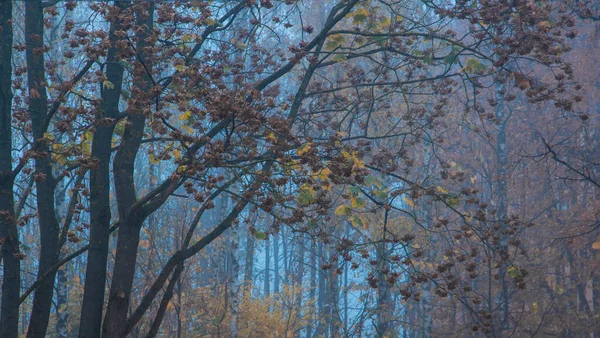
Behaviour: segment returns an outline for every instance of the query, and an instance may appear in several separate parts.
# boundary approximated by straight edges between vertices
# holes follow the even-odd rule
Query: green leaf
[[[351,197],[351,202],[352,208],[356,209],[360,209],[362,208],[367,204],[362,199],[357,197],[353,197],[352,199]]]
[[[314,189],[308,184],[303,184],[300,188],[299,194],[297,199],[299,204],[303,205],[307,205],[310,204],[314,201],[315,193]]]
[[[268,237],[266,233],[261,231],[258,231],[254,233],[254,237],[258,240],[267,240]]]
[[[462,69],[464,72],[469,73],[481,74],[482,73],[488,68],[478,60],[474,58],[470,58],[466,60],[466,64]]]
[[[460,200],[457,195],[453,194],[448,194],[446,200],[449,206],[453,207],[451,208],[455,208],[460,204]]]
[[[523,276],[520,270],[513,266],[512,266],[507,269],[507,273],[508,273],[510,277],[514,279],[519,278]]]
[[[346,40],[345,39],[343,35],[339,34],[334,34],[330,36],[329,37],[324,47],[328,50],[333,50],[344,44]]]
[[[351,186],[353,187],[349,187],[348,190],[351,193],[355,195],[358,195],[360,192],[360,188],[355,186]]]
[[[388,193],[389,189],[385,189],[379,190],[379,189],[377,190],[373,190],[373,195],[379,199],[382,200],[384,200],[388,198]]]
[[[360,8],[351,14],[351,15],[353,19],[353,24],[358,25],[365,23],[368,18],[369,14],[369,12],[364,8]]]
[[[364,181],[366,186],[376,186],[377,188],[381,188],[382,186],[382,184],[380,180],[376,177],[372,175],[367,175],[369,176],[366,176]]]
[[[350,218],[350,221],[353,226],[360,227],[364,227],[365,224],[363,220],[358,216],[355,215]]]
[[[444,62],[447,64],[454,64],[459,59],[457,58],[458,54],[463,50],[461,48],[457,46],[453,46],[450,53],[444,58]]]
[[[347,59],[346,55],[342,54],[338,54],[334,56],[332,60],[336,62],[342,62],[347,60]]]

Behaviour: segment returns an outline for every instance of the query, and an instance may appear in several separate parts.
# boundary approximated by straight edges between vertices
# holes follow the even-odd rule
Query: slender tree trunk
[[[595,316],[596,316],[600,317],[600,274],[596,270],[593,275],[592,283],[593,287],[592,296],[592,304]],[[600,329],[597,329],[594,333],[594,338],[600,338]],[[598,255],[599,254],[596,254],[596,260]]]
[[[391,299],[390,286],[384,274],[380,272],[378,277],[380,281],[377,290],[377,337],[384,337],[390,335],[391,330],[389,322],[394,309]],[[387,258],[387,252],[385,243],[381,243],[379,246],[377,251],[378,261],[382,262],[386,262]]]
[[[177,338],[181,338],[182,336],[183,331],[181,314],[182,300],[182,285],[181,278],[177,278],[177,292],[179,308],[178,306],[176,311],[177,319],[176,317],[177,323],[177,332],[176,336]]]
[[[264,281],[264,292],[265,296],[269,296],[271,291],[270,288],[270,239],[268,236],[265,241],[265,260]]]
[[[68,290],[67,279],[68,281],[66,266],[65,264],[62,268],[57,271],[56,290],[56,314],[57,318],[55,328],[56,336],[60,338],[68,338],[68,312],[66,308],[68,303]],[[62,179],[58,184],[55,191],[55,197],[56,205],[55,216],[59,223],[60,224],[66,224],[66,213],[68,212],[69,206],[67,205],[65,197],[66,193],[66,185]],[[58,252],[60,257],[61,245],[61,241],[59,236]],[[76,201],[76,194],[72,196]]]
[[[279,245],[279,234],[275,234],[273,237],[273,262],[274,268],[273,266],[274,272],[274,287],[273,289],[275,294],[278,294],[280,290],[279,291],[280,283],[280,277],[279,272],[280,268]]]
[[[11,116],[12,92],[11,88],[12,82],[12,50],[13,40],[12,17],[12,1],[2,1],[0,5],[0,112],[0,241],[3,267],[0,318],[0,337],[12,338],[18,336],[19,313],[20,279],[19,239],[14,210],[14,198],[13,193],[14,175],[12,171],[12,139]]]
[[[91,156],[98,163],[90,170],[90,235],[87,265],[79,332],[79,338],[91,338],[100,336],[104,301],[104,296],[111,216],[110,203],[110,175],[111,143],[115,122],[104,125],[97,125],[93,138]],[[103,86],[101,109],[97,112],[97,119],[108,118],[116,119],[119,112],[119,104],[124,70],[119,61],[116,44],[119,39],[115,32],[121,30],[121,24],[117,15],[110,27],[109,34],[111,45],[107,55],[106,78],[113,86]],[[123,10],[129,5],[125,2],[117,2],[116,6]]]
[[[58,260],[58,241],[60,229],[54,211],[54,194],[55,182],[50,161],[48,142],[43,136],[47,131],[48,105],[47,100],[44,58],[44,30],[43,5],[41,0],[26,1],[25,24],[25,34],[28,40],[26,54],[28,73],[29,105],[35,149],[38,154],[35,159],[35,172],[37,208],[40,231],[40,253],[37,276],[43,276]],[[51,273],[37,288],[35,292],[27,337],[42,337],[46,335],[52,303],[55,273]]]
[[[230,296],[231,301],[230,305],[231,317],[229,325],[230,333],[230,337],[234,338],[238,338],[238,327],[239,305],[241,301],[242,290],[244,282],[240,282],[240,266],[238,257],[239,257],[239,224],[235,224],[231,226],[228,253],[229,257],[228,262],[229,262],[228,277],[231,281]],[[225,210],[230,210],[232,203],[229,196],[223,196],[225,200]],[[229,181],[230,177],[227,178]]]
[[[244,273],[245,289],[252,285],[253,276],[254,258],[255,237],[248,231],[247,234],[246,239],[245,262]]]
[[[499,123],[496,142],[496,152],[498,167],[497,172],[498,178],[496,194],[498,200],[497,209],[497,221],[501,223],[502,229],[506,228],[504,220],[507,216],[507,177],[508,154],[506,134],[507,123],[509,116],[507,116],[504,98],[505,85],[501,84],[497,86],[496,95],[496,100],[498,103],[495,108],[495,116]],[[498,325],[494,325],[494,336],[502,336],[502,331],[508,329],[509,324],[509,315],[508,282],[506,278],[507,265],[503,264],[500,270],[502,291],[500,297],[500,304],[502,311],[502,317],[498,323]],[[503,236],[499,253],[504,261],[507,259],[508,239]]]
[[[341,337],[340,333],[341,321],[339,310],[339,276],[336,269],[328,269],[328,288],[327,311],[329,319],[329,336],[335,338]],[[330,256],[335,248],[330,248]]]
[[[313,307],[317,305],[316,301],[317,275],[317,262],[316,255],[317,257],[316,249],[316,245],[315,240],[311,241],[310,258],[310,286],[309,297],[312,303]],[[310,326],[307,329],[307,338],[314,336],[312,334],[313,332]]]
[[[343,291],[344,311],[344,333],[347,337],[349,331],[348,330],[348,325],[349,321],[348,314],[348,305],[349,307],[348,298],[348,292],[349,288],[348,281],[348,271],[349,269],[347,264],[344,265],[343,287]]]
[[[319,316],[319,321],[315,330],[314,334],[315,338],[321,335],[327,336],[326,332],[329,316],[327,305],[327,284],[326,271],[320,270],[318,272],[318,285],[317,312]],[[318,252],[319,262],[322,263],[324,262],[324,254],[323,245],[320,241],[318,244]],[[314,269],[319,269],[316,265]]]
[[[173,273],[172,277],[163,296],[155,317],[153,321],[149,332],[146,336],[146,338],[151,338],[157,335],[167,309],[167,307],[173,295],[173,291],[175,286],[179,282],[181,273],[183,270],[183,263],[180,263]]]
[[[59,269],[57,273],[57,311],[56,334],[57,337],[64,338],[68,337],[68,312],[66,308],[68,303],[68,289],[67,284],[68,280],[67,273],[65,269]]]
[[[291,261],[288,260],[290,255],[289,254],[290,251],[293,251],[293,245],[291,249],[287,248],[289,247],[287,246],[292,244],[287,242],[285,234],[286,233],[282,228],[281,233],[282,252],[283,254],[283,265],[284,263],[283,270],[284,271],[283,278],[283,283],[285,284],[289,284],[290,268]]]
[[[301,235],[298,240],[297,249],[298,250],[296,259],[297,259],[297,271],[293,280],[293,281],[298,289],[298,293],[296,302],[298,309],[298,311],[302,311],[303,282],[304,270],[305,265],[304,258],[306,249],[305,244],[304,236]]]

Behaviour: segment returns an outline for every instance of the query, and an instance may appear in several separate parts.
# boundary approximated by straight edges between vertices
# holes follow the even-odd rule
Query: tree
[[[392,307],[391,293],[400,274],[409,280],[400,290],[403,298],[418,298],[417,283],[435,282],[439,296],[456,287],[452,258],[437,266],[438,274],[425,277],[424,270],[410,263],[421,255],[411,227],[386,228],[389,213],[405,215],[413,224],[433,226],[433,216],[413,211],[421,203],[443,208],[436,218],[453,216],[461,232],[471,231],[467,205],[474,205],[485,213],[484,202],[469,199],[472,190],[449,191],[462,185],[442,187],[432,172],[421,177],[418,166],[428,164],[462,183],[466,173],[433,154],[442,141],[446,121],[457,119],[445,109],[459,90],[465,90],[463,109],[486,113],[478,101],[481,87],[506,82],[515,69],[544,68],[571,79],[571,68],[562,59],[573,18],[551,1],[507,3],[499,1],[421,2],[344,0],[306,4],[295,1],[199,1],[177,2],[128,1],[76,3],[38,0],[25,3],[25,41],[2,47],[2,61],[27,56],[24,66],[13,71],[8,65],[1,70],[11,81],[16,100],[11,104],[11,88],[2,85],[2,131],[20,131],[2,135],[2,213],[3,263],[2,335],[17,336],[18,319],[15,295],[19,295],[19,250],[16,224],[31,221],[39,225],[37,279],[20,298],[22,302],[34,291],[28,336],[47,334],[57,268],[87,251],[79,337],[120,337],[132,333],[149,312],[154,312],[148,335],[156,335],[185,271],[185,264],[241,220],[265,213],[274,221],[270,229],[249,228],[255,239],[277,238],[281,225],[321,240],[319,296],[329,287],[331,297],[320,296],[320,310],[327,321],[317,331],[339,334],[338,287],[341,268],[340,253],[348,263],[358,248],[375,243],[378,251],[368,281],[379,290],[380,309]],[[196,214],[183,231],[175,252],[161,252],[164,263],[149,286],[135,294],[134,286],[139,270],[140,245],[150,219],[182,198],[195,202]],[[539,85],[526,87],[530,101],[554,100],[570,111],[574,97],[560,85],[540,79]],[[30,177],[35,181],[35,204],[28,207],[40,217],[16,218],[13,192]],[[54,192],[60,183],[72,191],[66,218],[58,220]],[[164,171],[149,188],[139,180],[148,165],[158,165]],[[349,237],[330,243],[344,232],[340,224],[367,232],[360,242]],[[279,291],[280,241],[274,239],[275,291]],[[373,221],[370,232],[367,212],[386,214],[382,233]],[[61,38],[48,47],[44,42],[46,32],[61,29]],[[13,26],[12,7],[3,5],[3,27]],[[500,230],[488,241],[495,250],[507,237]],[[48,20],[65,14],[75,10],[78,20]],[[237,277],[236,254],[225,258]],[[200,220],[210,223],[201,237],[196,233]],[[381,334],[394,329],[380,316]],[[63,245],[67,245],[73,253],[58,260]],[[4,28],[2,34],[11,42],[13,31]],[[111,246],[111,232],[117,233],[116,245]],[[508,218],[499,206],[500,222]],[[499,263],[503,269],[511,269],[506,260]],[[218,205],[218,214],[206,217]],[[481,218],[481,229],[489,223]]]

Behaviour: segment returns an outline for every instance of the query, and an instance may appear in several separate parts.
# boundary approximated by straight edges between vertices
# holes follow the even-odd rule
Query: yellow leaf
[[[600,250],[600,241],[597,241],[592,244],[592,249],[596,250]]]
[[[109,89],[114,89],[114,84],[111,82],[107,80],[103,81],[103,87]]]
[[[383,28],[387,28],[391,23],[390,19],[386,17],[384,17],[381,21],[381,23],[380,23]]]
[[[86,131],[82,136],[82,140],[89,142],[91,142],[93,139],[93,133],[90,131]]]
[[[334,214],[338,216],[348,216],[351,212],[351,208],[347,205],[340,205],[335,209]]]
[[[153,164],[159,164],[160,162],[153,153],[150,153],[149,156],[149,162]]]
[[[361,160],[357,158],[355,158],[355,162],[356,168],[363,169],[361,168],[365,168],[364,161]]]
[[[77,274],[73,274],[75,275],[72,278],[72,280],[73,284],[77,285],[80,284],[81,281],[78,275]]]
[[[57,156],[53,156],[53,158],[60,166],[64,166],[67,162],[66,158],[64,156],[60,155],[55,155]]]
[[[184,65],[178,65],[174,68],[179,72],[182,72],[186,70],[187,67]]]
[[[327,180],[330,174],[331,174],[331,170],[327,167],[323,169],[319,172],[318,178],[322,180]]]
[[[54,135],[50,133],[47,132],[43,134],[43,139],[47,141],[54,141],[55,139]]]
[[[191,111],[188,110],[186,111],[182,114],[179,116],[179,120],[183,121],[188,120],[191,116]]]
[[[310,151],[311,147],[310,143],[309,143],[304,144],[304,145],[297,149],[297,153],[300,157],[301,156],[305,154],[309,151]]]
[[[173,150],[172,154],[175,159],[179,159],[181,158],[181,154],[180,150],[176,149],[174,150]]]
[[[91,155],[91,143],[86,141],[86,142],[81,143],[81,150],[83,154],[87,156]]]
[[[404,200],[406,204],[410,206],[412,208],[414,208],[415,204],[414,203],[410,198],[405,197],[401,198]]]
[[[437,191],[440,193],[444,194],[448,193],[448,190],[440,186],[437,186]]]

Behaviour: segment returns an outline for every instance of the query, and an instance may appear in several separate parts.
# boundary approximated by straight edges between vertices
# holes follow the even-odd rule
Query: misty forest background
[[[105,1],[29,0],[0,2],[0,151],[1,337],[317,337],[600,337],[600,2],[593,0],[280,0]]]

